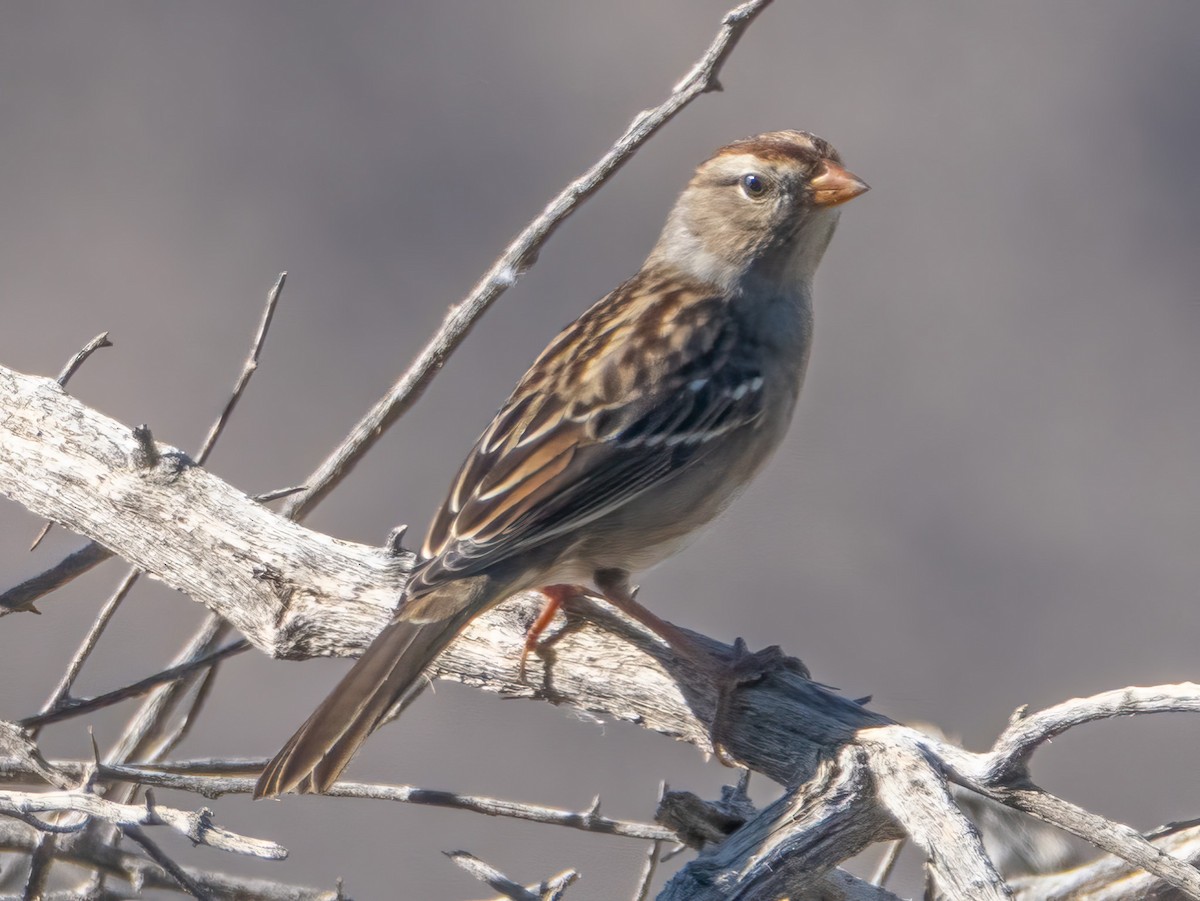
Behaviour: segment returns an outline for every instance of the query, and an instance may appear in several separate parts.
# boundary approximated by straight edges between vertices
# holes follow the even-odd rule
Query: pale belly
[[[673,555],[695,538],[733,502],[771,456],[786,431],[791,409],[785,408],[784,421],[768,422],[737,436],[666,482],[658,485],[589,526],[562,551],[553,567],[554,581],[576,582],[589,580],[598,569],[617,569],[632,573],[647,570]]]

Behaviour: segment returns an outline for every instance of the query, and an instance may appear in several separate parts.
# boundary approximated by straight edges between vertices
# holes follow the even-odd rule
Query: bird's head
[[[867,191],[868,185],[843,167],[839,154],[827,141],[808,133],[789,130],[762,134],[730,143],[700,165],[680,197],[648,262],[669,266],[731,292],[755,286],[782,289],[809,284],[833,232],[840,205]]]

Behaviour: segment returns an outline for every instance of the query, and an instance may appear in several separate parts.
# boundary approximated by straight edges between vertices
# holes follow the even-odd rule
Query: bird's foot
[[[539,590],[545,598],[543,609],[527,631],[519,663],[519,677],[522,682],[526,680],[526,667],[529,654],[538,647],[541,636],[550,625],[566,600],[587,593],[587,589],[582,586],[573,584],[557,584],[543,587]]]
[[[786,655],[778,645],[773,645],[754,652],[749,651],[744,640],[739,638],[735,640],[732,656],[721,663],[715,677],[718,693],[716,708],[710,728],[709,735],[714,754],[722,764],[732,767],[740,765],[728,750],[726,742],[733,695],[742,686],[756,684],[774,672],[785,671],[797,674],[807,679],[811,676],[806,666],[797,658]]]

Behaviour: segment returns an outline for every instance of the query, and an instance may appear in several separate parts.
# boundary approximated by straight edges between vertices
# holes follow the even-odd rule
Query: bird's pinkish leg
[[[549,626],[567,598],[589,594],[588,590],[583,586],[575,584],[554,584],[538,589],[546,599],[542,610],[537,618],[527,631],[523,649],[520,658],[519,669],[520,677],[524,681],[528,655],[535,649],[542,634]]]
[[[724,765],[732,767],[739,765],[730,754],[724,741],[733,693],[741,686],[759,681],[773,671],[786,669],[808,678],[808,670],[800,661],[784,654],[777,645],[751,653],[740,638],[735,644],[732,659],[727,659],[710,651],[681,629],[653,613],[636,601],[637,590],[630,585],[628,573],[620,570],[601,570],[595,574],[594,581],[607,601],[666,642],[671,648],[709,676],[717,690],[716,709],[708,732],[713,752]]]

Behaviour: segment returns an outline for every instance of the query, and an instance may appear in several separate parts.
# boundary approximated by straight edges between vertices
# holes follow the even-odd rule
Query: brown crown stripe
[[[713,158],[725,156],[747,154],[756,156],[767,161],[791,161],[810,162],[820,159],[828,159],[840,164],[841,160],[836,150],[825,140],[805,132],[793,131],[769,133],[735,141],[717,151]]]

